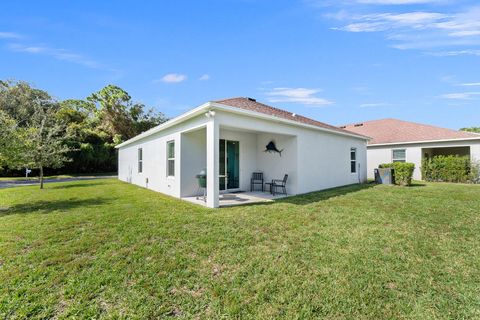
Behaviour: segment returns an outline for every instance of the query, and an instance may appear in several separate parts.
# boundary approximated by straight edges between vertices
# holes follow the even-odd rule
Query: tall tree
[[[97,105],[97,115],[99,123],[99,128],[113,138],[113,142],[118,143],[126,140],[161,123],[166,121],[165,116],[161,113],[155,112],[152,108],[145,113],[145,105],[140,103],[133,103],[129,94],[124,90],[117,86],[111,85],[107,85],[106,87],[86,98]]]
[[[129,115],[129,108],[131,104],[131,97],[125,90],[113,85],[108,85],[86,99],[98,105],[98,111],[99,129],[105,132],[114,139],[122,141],[135,135],[135,131],[132,125],[132,120]]]

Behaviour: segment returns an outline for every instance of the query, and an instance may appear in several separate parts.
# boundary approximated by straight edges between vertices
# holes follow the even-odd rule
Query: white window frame
[[[166,176],[170,178],[174,178],[175,176],[175,140],[171,140],[166,142]],[[170,157],[169,153],[170,145],[173,144],[173,157]],[[170,165],[170,161],[173,161],[173,176],[169,171]]]
[[[356,174],[358,169],[357,168],[357,148],[351,146],[349,155],[350,161],[350,170],[351,174]],[[355,155],[353,161],[351,155],[353,151]],[[354,163],[354,171],[352,171],[352,163]]]
[[[137,151],[137,158],[138,172],[139,174],[143,173],[143,148],[138,148]]]
[[[395,148],[397,149],[392,149],[391,157],[392,159],[392,163],[395,162],[401,162],[405,163],[406,162],[407,154],[407,149],[405,148]],[[398,158],[394,158],[394,155],[395,151],[404,151],[405,157],[402,159]]]

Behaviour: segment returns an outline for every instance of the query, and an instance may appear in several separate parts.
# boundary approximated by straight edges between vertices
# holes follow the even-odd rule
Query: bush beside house
[[[472,162],[469,156],[458,156],[450,155],[448,156],[436,156],[423,160],[421,170],[423,179],[427,181],[445,182],[470,183],[479,183],[479,164]]]
[[[405,186],[410,186],[412,182],[413,173],[416,166],[412,163],[402,162],[395,162],[393,163],[381,164],[380,163],[379,168],[392,168],[394,169],[395,179],[395,184]]]

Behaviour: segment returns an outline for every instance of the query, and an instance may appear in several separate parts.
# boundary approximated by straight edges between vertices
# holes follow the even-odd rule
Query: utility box
[[[375,178],[375,182],[378,184],[387,184],[392,185],[390,184],[395,184],[395,180],[394,169],[392,168],[376,168],[378,169],[374,169]]]

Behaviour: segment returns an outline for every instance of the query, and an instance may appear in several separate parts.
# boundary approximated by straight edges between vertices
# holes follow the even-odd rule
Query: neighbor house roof
[[[473,133],[443,128],[430,125],[422,124],[394,119],[383,119],[368,121],[342,126],[340,127],[358,134],[366,135],[372,138],[369,142],[370,145],[420,142],[444,140],[480,139],[480,135]]]
[[[350,131],[331,125],[309,118],[284,110],[261,103],[256,101],[255,99],[242,97],[237,97],[235,98],[230,98],[221,100],[213,101],[217,103],[255,112],[262,113],[267,115],[301,123],[316,126],[322,128],[339,132],[357,135],[365,135]]]
[[[264,118],[270,120],[275,120],[279,122],[283,122],[294,125],[308,127],[337,134],[347,136],[368,140],[370,138],[361,134],[355,133],[302,116],[283,110],[257,102],[254,98],[231,98],[215,101],[210,101],[179,116],[146,131],[116,146],[116,148],[120,148],[182,122],[204,113],[210,110],[219,110],[229,112],[241,113],[247,116]]]

